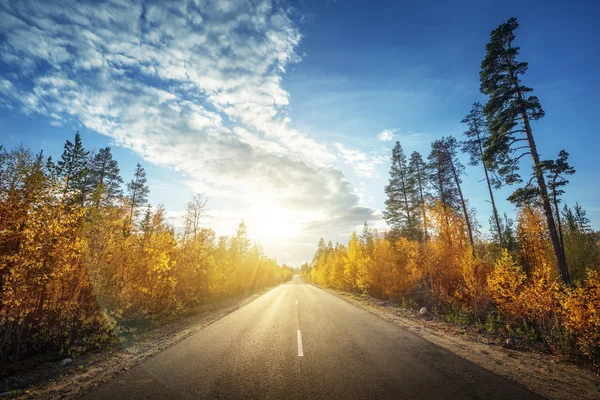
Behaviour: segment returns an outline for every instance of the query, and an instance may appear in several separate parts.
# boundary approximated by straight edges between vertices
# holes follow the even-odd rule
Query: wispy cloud
[[[377,135],[377,138],[381,141],[392,141],[394,137],[395,132],[399,131],[397,130],[399,129],[386,129]]]
[[[339,142],[334,144],[337,149],[341,158],[343,159],[345,163],[351,166],[358,177],[365,178],[378,177],[379,175],[377,171],[376,166],[384,163],[389,157],[371,152],[368,153],[357,149],[351,149]]]
[[[360,221],[377,218],[374,210],[362,205],[342,173],[330,165],[337,157],[331,150],[302,132],[291,128],[287,108],[291,97],[280,83],[288,65],[301,61],[295,51],[301,39],[301,33],[280,2],[239,0],[169,2],[162,4],[135,1],[113,0],[99,4],[64,0],[52,2],[38,1],[0,2],[0,34],[4,38],[1,51],[0,106],[18,108],[25,113],[46,115],[54,126],[74,121],[111,138],[115,143],[133,150],[151,162],[181,171],[189,177],[190,185],[214,198],[231,198],[239,203],[240,216],[252,204],[266,197],[301,217],[305,239],[312,242],[314,234],[337,234]],[[374,173],[369,164],[356,160],[355,164],[366,175]]]

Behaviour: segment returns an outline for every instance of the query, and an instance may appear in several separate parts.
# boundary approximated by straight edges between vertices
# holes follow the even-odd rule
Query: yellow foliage
[[[522,315],[522,311],[516,308],[520,305],[515,302],[522,291],[526,277],[520,266],[514,262],[512,257],[507,250],[503,250],[501,255],[495,263],[493,272],[489,275],[488,282],[492,297],[498,305],[499,311],[505,315],[518,317]]]
[[[18,149],[8,154],[0,152],[0,361],[48,351],[73,355],[101,347],[115,340],[115,334],[123,330],[123,323],[172,315],[181,310],[218,297],[270,286],[291,278],[291,270],[264,256],[259,247],[250,248],[242,224],[235,238],[215,241],[215,233],[208,229],[194,231],[194,239],[182,240],[165,221],[165,210],[161,207],[147,213],[138,230],[132,230],[128,219],[129,207],[123,199],[104,202],[93,201],[83,206],[60,190],[59,183],[26,149]],[[103,194],[99,191],[94,194],[94,199]]]
[[[576,337],[577,344],[583,353],[597,362],[595,363],[600,363],[600,273],[597,271],[589,270],[585,281],[572,290],[568,290],[561,300],[561,304],[562,308],[561,312],[565,328]]]

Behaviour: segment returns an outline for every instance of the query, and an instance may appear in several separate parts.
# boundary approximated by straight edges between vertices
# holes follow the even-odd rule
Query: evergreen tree
[[[474,250],[474,243],[472,229],[471,219],[466,202],[463,196],[461,186],[462,181],[460,177],[464,170],[462,164],[456,159],[458,142],[452,136],[435,141],[432,145],[432,150],[429,157],[430,167],[430,180],[434,189],[438,192],[440,200],[443,206],[455,211],[462,210],[467,228],[467,232],[471,246]],[[449,220],[446,214],[446,221],[449,226]]]
[[[585,211],[577,202],[573,210],[565,204],[562,211],[562,217],[565,222],[563,235],[565,254],[568,261],[569,271],[574,280],[581,281],[585,279],[589,270],[600,270],[600,248],[595,242],[593,230],[590,227],[590,221]]]
[[[559,158],[554,161],[546,161],[545,165],[545,169],[547,173],[548,183],[548,188],[550,191],[554,207],[555,217],[557,222],[559,237],[561,245],[564,250],[564,243],[562,222],[559,208],[560,198],[564,193],[562,187],[566,186],[569,182],[565,177],[565,175],[572,175],[575,173],[575,169],[568,164],[568,153],[564,150],[559,151]]]
[[[414,187],[410,185],[406,156],[405,156],[402,148],[400,142],[397,142],[392,152],[389,183],[385,188],[385,192],[387,196],[385,203],[386,208],[382,216],[395,232],[403,235],[410,239],[418,239],[419,235],[418,224],[418,209],[412,201],[414,198]]]
[[[101,206],[107,206],[112,204],[117,200],[123,196],[121,185],[124,181],[119,174],[120,172],[117,161],[113,159],[110,147],[100,149],[90,162],[90,178],[89,180],[90,190],[93,195],[93,203],[96,210]]]
[[[427,167],[420,153],[415,151],[411,154],[408,167],[409,181],[411,186],[415,188],[412,192],[412,203],[416,205],[421,213],[423,224],[423,232],[422,239],[427,242],[428,238],[427,221],[426,210],[426,206],[424,194],[428,179],[427,172]]]
[[[76,195],[77,201],[83,206],[90,203],[90,195],[93,194],[92,189],[93,191],[94,183],[91,168],[92,163],[95,155],[92,150],[88,155],[86,161],[86,166],[82,173],[81,179],[81,183],[78,187],[78,192]]]
[[[514,30],[519,27],[516,18],[512,18],[491,32],[490,41],[486,46],[486,55],[482,62],[480,75],[481,83],[480,89],[482,93],[488,95],[489,99],[484,108],[484,112],[489,122],[490,137],[486,144],[484,158],[487,163],[498,167],[498,171],[508,184],[521,181],[518,171],[520,157],[530,154],[533,161],[533,173],[537,183],[537,188],[542,204],[557,264],[558,271],[562,281],[570,284],[570,279],[565,255],[561,245],[549,197],[542,164],[538,153],[530,122],[543,118],[544,112],[538,98],[529,94],[534,90],[522,84],[522,77],[527,70],[528,63],[516,60],[520,49],[512,44],[515,38]],[[511,201],[518,201],[518,197],[512,196]],[[524,149],[520,155],[514,153]],[[531,193],[527,191],[520,191],[524,194]],[[526,142],[525,146],[520,144]]]
[[[84,149],[79,132],[75,134],[74,142],[67,140],[64,146],[64,150],[59,161],[56,163],[56,177],[62,181],[62,197],[64,201],[69,193],[73,193],[77,195],[85,185],[85,177],[87,173],[87,159],[89,152]]]
[[[147,180],[144,168],[138,163],[135,170],[133,179],[127,185],[127,198],[129,210],[128,225],[127,231],[130,231],[133,224],[133,219],[138,215],[140,207],[144,206],[147,203],[150,190],[147,184]]]
[[[489,135],[482,105],[475,101],[470,112],[461,122],[468,125],[468,130],[463,133],[469,138],[462,143],[462,151],[469,154],[469,164],[472,166],[482,165],[484,172],[490,198],[493,213],[492,217],[495,225],[495,230],[500,244],[504,246],[501,224],[493,193],[493,188],[500,188],[500,180],[491,175],[485,162],[483,162],[484,142],[488,139]]]
[[[360,237],[365,246],[366,252],[369,257],[373,256],[374,246],[374,236],[373,232],[369,226],[368,225],[366,221],[365,220],[363,227],[363,231]]]

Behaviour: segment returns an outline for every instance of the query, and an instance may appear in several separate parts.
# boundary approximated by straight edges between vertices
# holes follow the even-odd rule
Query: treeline
[[[445,137],[432,143],[427,159],[415,151],[407,158],[399,142],[393,147],[389,184],[384,188],[387,198],[383,215],[390,229],[382,235],[366,227],[360,237],[354,232],[347,246],[320,241],[312,262],[301,267],[304,277],[325,286],[370,294],[377,297],[402,299],[406,302],[427,305],[455,321],[477,323],[483,328],[517,338],[543,342],[552,350],[582,355],[600,364],[600,251],[598,234],[592,231],[584,210],[577,204],[572,208],[561,201],[568,179],[576,171],[568,164],[568,153],[562,149],[555,160],[542,160],[537,150],[531,123],[545,116],[540,102],[522,82],[528,63],[517,60],[519,49],[513,45],[517,20],[512,18],[492,32],[481,67],[481,92],[489,97],[486,104],[475,103],[462,122],[467,126],[462,143],[454,137]],[[460,150],[468,156],[470,165],[480,168],[483,176],[482,192],[489,198],[491,212],[490,227],[491,237],[481,236],[475,211],[463,194],[464,167],[458,159]],[[519,185],[508,199],[517,209],[516,222],[497,211],[495,191],[504,185]],[[521,161],[526,155],[531,157],[532,169],[524,184],[519,169]]]
[[[206,198],[195,194],[188,204],[183,219],[184,231],[178,234],[167,221],[164,207],[153,208],[147,204],[149,189],[144,168],[138,164],[130,181],[124,186],[117,161],[113,158],[109,146],[95,152],[84,149],[80,135],[76,133],[74,142],[68,141],[58,162],[20,146],[9,151],[0,147],[0,361],[4,362],[34,355],[76,355],[114,343],[118,335],[130,332],[137,323],[174,315],[209,301],[271,286],[290,279],[293,272],[265,256],[259,244],[250,244],[243,221],[234,237],[216,237],[214,231],[203,226]]]

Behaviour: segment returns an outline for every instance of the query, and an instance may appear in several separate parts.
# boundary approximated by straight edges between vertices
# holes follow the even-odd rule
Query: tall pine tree
[[[554,207],[555,217],[558,225],[559,239],[564,252],[564,243],[562,222],[559,208],[560,198],[564,193],[563,187],[569,183],[565,176],[568,175],[572,175],[575,173],[575,169],[568,164],[568,153],[564,150],[559,151],[559,158],[554,161],[547,161],[545,167],[547,173],[547,177],[549,181],[548,185],[551,195]]]
[[[438,198],[444,207],[446,207],[456,212],[462,211],[466,224],[468,237],[472,248],[474,247],[471,219],[466,202],[462,193],[461,185],[462,181],[460,176],[463,172],[464,168],[460,162],[456,159],[458,145],[456,139],[452,137],[448,137],[435,141],[432,145],[432,150],[429,156],[430,181],[433,187],[438,194]],[[445,217],[447,226],[450,224],[448,215],[446,213]]]
[[[493,188],[499,188],[501,182],[490,174],[489,168],[483,160],[484,144],[489,136],[489,132],[487,128],[487,122],[483,113],[483,107],[479,102],[475,102],[470,112],[461,122],[467,125],[468,129],[464,133],[468,139],[462,142],[462,150],[469,155],[469,164],[472,166],[482,165],[484,172],[493,212],[493,218],[495,225],[495,230],[500,244],[504,246],[503,239],[502,228],[493,192]]]
[[[423,159],[421,154],[415,151],[411,154],[408,167],[409,179],[410,184],[416,189],[412,191],[412,201],[418,208],[421,214],[423,225],[423,233],[422,238],[425,242],[428,240],[427,217],[426,213],[425,192],[427,185],[427,166]]]
[[[64,146],[64,150],[59,161],[56,163],[56,176],[62,184],[62,195],[63,201],[67,201],[67,196],[72,199],[78,196],[85,184],[85,177],[87,174],[87,159],[89,152],[84,149],[79,132],[75,134],[74,142],[67,140]],[[74,200],[80,202],[78,198]]]
[[[545,115],[538,97],[529,94],[534,90],[522,84],[522,77],[528,69],[528,63],[516,60],[520,49],[512,44],[515,39],[514,30],[519,27],[516,18],[512,18],[491,32],[490,41],[486,46],[486,54],[481,66],[480,78],[481,82],[480,89],[482,93],[488,95],[489,99],[484,108],[484,112],[489,122],[490,137],[483,155],[486,162],[499,167],[498,171],[509,184],[521,181],[518,171],[520,157],[531,155],[533,163],[533,173],[543,208],[560,278],[563,282],[571,284],[564,251],[561,245],[549,196],[543,168],[531,128],[531,121],[539,120]],[[512,196],[512,201],[519,201],[518,196]],[[521,154],[514,154],[523,149]]]
[[[140,208],[146,205],[150,190],[147,184],[146,174],[144,168],[138,163],[135,170],[133,179],[127,184],[127,200],[129,209],[128,224],[125,230],[131,231],[134,219],[139,213]]]
[[[385,203],[386,208],[382,215],[395,234],[400,234],[410,239],[418,239],[419,235],[418,215],[419,211],[412,202],[414,187],[410,185],[407,163],[406,157],[401,146],[400,142],[396,142],[392,152],[389,183],[385,188],[385,192],[387,196]]]
[[[123,195],[122,186],[123,180],[119,174],[120,172],[117,161],[113,159],[110,147],[100,149],[90,162],[90,178],[89,180],[90,190],[93,195],[93,206],[97,209],[101,206],[106,206],[111,205]]]

